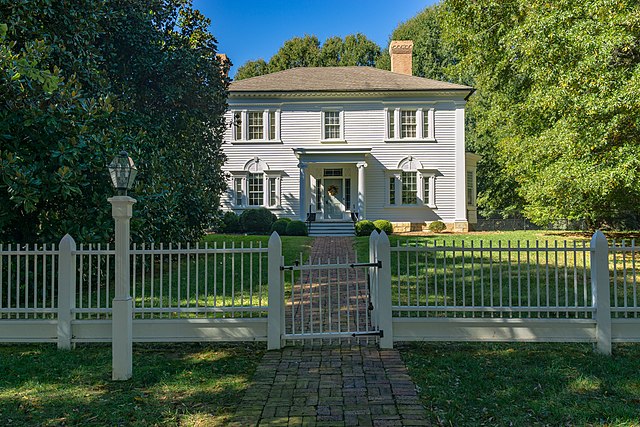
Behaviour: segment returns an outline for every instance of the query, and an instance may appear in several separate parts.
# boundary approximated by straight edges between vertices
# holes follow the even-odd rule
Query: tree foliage
[[[312,35],[306,35],[302,37],[295,37],[287,41],[269,61],[268,63],[261,59],[246,62],[236,72],[235,79],[239,80],[297,67],[338,66],[374,66],[381,54],[379,46],[362,34],[358,33],[353,35],[348,35],[343,39],[337,36],[330,37],[321,45],[317,37]]]
[[[80,241],[108,241],[113,227],[107,197],[113,194],[106,171],[106,164],[122,147],[128,150],[141,170],[133,194],[139,201],[134,207],[132,231],[137,240],[173,241],[198,238],[216,213],[224,183],[221,167],[224,160],[220,147],[224,125],[227,80],[216,56],[216,41],[207,29],[210,22],[185,0],[131,2],[93,0],[12,2],[0,0],[0,211],[0,238],[6,241],[56,241],[68,232]]]
[[[456,47],[460,60],[456,67],[472,74],[480,96],[476,108],[476,128],[483,139],[495,141],[495,161],[503,166],[508,178],[517,182],[517,192],[524,200],[524,213],[534,221],[542,223],[559,218],[587,218],[593,225],[614,224],[623,217],[635,217],[640,199],[640,147],[637,142],[640,138],[640,10],[637,2],[629,0],[603,0],[550,2],[515,0],[500,2],[485,0],[471,2],[448,0],[443,3],[444,37]]]

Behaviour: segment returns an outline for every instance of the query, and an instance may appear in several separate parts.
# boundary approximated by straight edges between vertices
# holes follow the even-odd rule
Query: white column
[[[300,171],[299,184],[299,190],[300,212],[300,220],[306,221],[307,207],[306,205],[307,203],[306,191],[308,187],[308,173],[306,172],[307,164],[301,161],[298,165]]]
[[[465,175],[466,170],[465,141],[465,116],[464,103],[456,107],[455,120],[456,137],[455,142],[455,222],[460,223],[460,227],[456,223],[456,229],[462,227],[466,228],[467,222],[466,208]]]
[[[360,162],[356,165],[358,169],[358,207],[359,219],[363,219],[366,218],[365,197],[365,169],[367,166],[367,162]]]
[[[115,221],[115,296],[112,303],[112,380],[129,380],[132,375],[132,331],[133,309],[132,299],[130,293],[130,219],[132,215],[132,206],[137,200],[127,196],[115,196],[108,199],[112,206],[112,215]]]

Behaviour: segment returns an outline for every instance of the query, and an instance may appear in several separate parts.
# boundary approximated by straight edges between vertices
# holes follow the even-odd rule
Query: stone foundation
[[[419,232],[430,232],[428,227],[430,222],[417,223],[407,222],[392,222],[393,228],[394,233]],[[470,231],[469,222],[453,222],[451,223],[445,223],[447,232],[462,233]]]

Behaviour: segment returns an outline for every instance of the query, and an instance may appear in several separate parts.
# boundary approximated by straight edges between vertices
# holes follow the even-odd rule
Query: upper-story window
[[[434,109],[414,108],[386,108],[386,139],[394,141],[398,140],[435,141],[434,126]]]
[[[417,138],[417,112],[414,110],[401,110],[401,138]]]
[[[263,139],[264,125],[264,121],[263,119],[264,115],[262,111],[248,111],[248,118],[249,121],[248,126],[248,140],[259,140]]]
[[[233,124],[232,128],[233,134],[233,140],[241,142],[249,141],[254,142],[279,142],[280,138],[280,110],[243,110],[233,112]]]
[[[344,140],[343,117],[343,112],[335,110],[329,110],[325,111],[322,111],[322,141],[340,141]]]

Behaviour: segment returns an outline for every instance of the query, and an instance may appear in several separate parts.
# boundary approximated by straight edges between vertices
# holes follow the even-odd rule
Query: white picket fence
[[[387,347],[398,341],[432,340],[453,341],[519,341],[594,342],[602,352],[610,352],[611,342],[640,342],[640,329],[636,259],[638,248],[634,241],[608,242],[600,232],[595,234],[590,243],[507,242],[470,245],[406,241],[390,247],[387,235],[374,233],[371,239],[370,262],[381,262],[381,268],[367,268],[376,303],[371,312],[371,330],[383,331],[380,346]],[[284,264],[280,239],[275,234],[266,248],[259,244],[133,245],[131,249],[131,293],[134,302],[133,340],[139,342],[220,341],[268,341],[271,349],[285,344],[285,291],[289,301],[304,301],[302,292],[298,298],[280,269]],[[62,347],[81,342],[107,342],[111,341],[112,301],[114,295],[115,249],[108,245],[77,245],[67,235],[59,245],[0,245],[0,342],[56,342]],[[321,310],[311,295],[306,318],[318,323]],[[354,313],[370,314],[359,308],[367,296],[358,296]],[[305,292],[315,289],[311,275]],[[356,290],[363,279],[351,277]],[[314,266],[306,269],[330,268]]]

